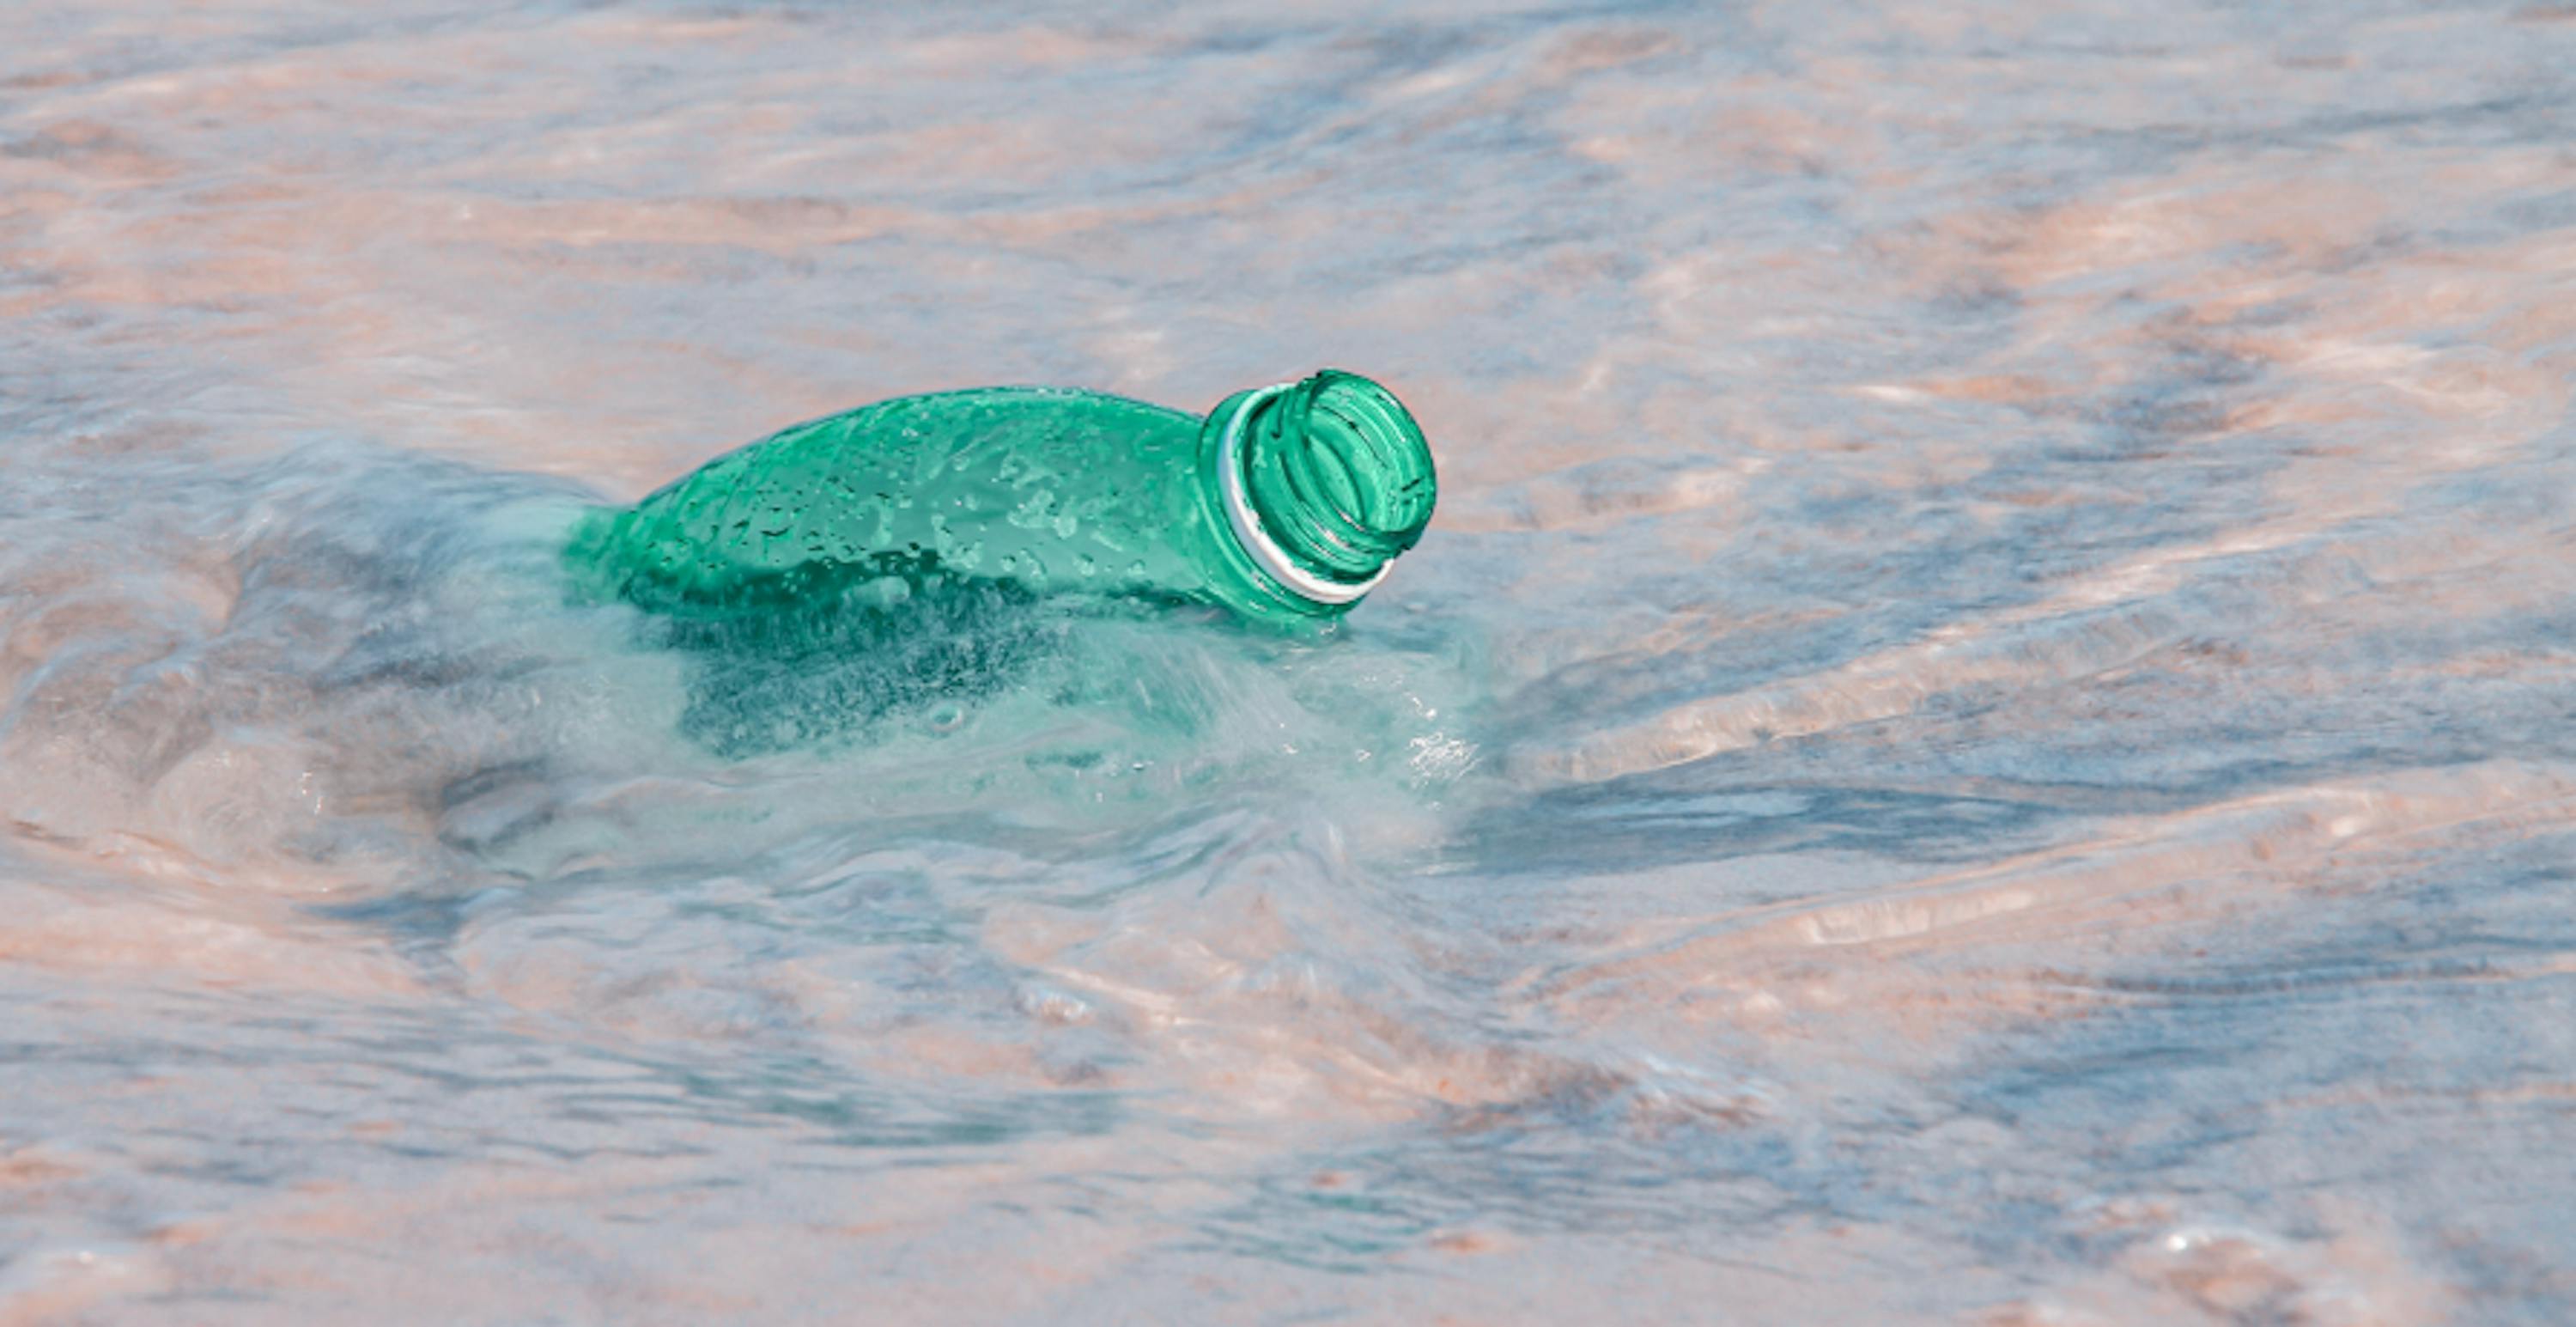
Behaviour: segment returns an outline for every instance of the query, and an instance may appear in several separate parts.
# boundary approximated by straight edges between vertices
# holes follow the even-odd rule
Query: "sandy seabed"
[[[555,1322],[2567,1322],[2576,1305],[2576,10],[2534,5],[873,5],[20,2],[0,14],[0,1323]],[[1180,622],[1086,633],[1028,694],[810,749],[722,760],[677,735],[687,668],[548,588],[547,535],[575,502],[633,496],[768,428],[884,395],[996,382],[1077,383],[1190,407],[1330,363],[1381,377],[1415,407],[1441,459],[1434,530],[1334,639],[1281,644]]]

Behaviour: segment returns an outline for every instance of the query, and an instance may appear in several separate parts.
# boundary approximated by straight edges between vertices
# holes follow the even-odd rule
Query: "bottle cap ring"
[[[1295,594],[1317,604],[1346,605],[1364,597],[1384,579],[1394,564],[1391,558],[1363,581],[1343,582],[1321,578],[1303,569],[1271,538],[1247,500],[1240,461],[1243,429],[1254,409],[1271,398],[1298,385],[1290,381],[1250,392],[1231,414],[1222,433],[1217,461],[1221,490],[1229,523],[1240,546],[1266,574]]]

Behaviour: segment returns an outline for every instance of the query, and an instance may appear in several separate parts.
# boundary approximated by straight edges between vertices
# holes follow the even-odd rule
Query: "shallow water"
[[[34,0],[0,20],[0,1321],[1399,1321],[2558,1322],[2576,1314],[2576,512],[2576,13],[2546,6],[1199,6],[377,5]],[[770,427],[883,395],[994,382],[1080,383],[1190,407],[1330,363],[1380,376],[1416,407],[1440,455],[1444,505],[1428,539],[1330,641],[1257,640],[1203,622],[1046,626],[1038,677],[727,753],[691,733],[692,659],[556,592],[548,541],[580,501],[630,497]],[[748,706],[810,717],[911,676],[867,658],[744,681]]]

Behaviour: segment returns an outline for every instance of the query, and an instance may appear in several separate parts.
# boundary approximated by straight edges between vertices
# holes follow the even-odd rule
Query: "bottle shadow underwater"
[[[554,875],[590,863],[678,863],[866,822],[1066,824],[1145,821],[1204,803],[1446,787],[1474,758],[1459,729],[1473,649],[1418,614],[1369,615],[1353,630],[1340,610],[1244,612],[1211,583],[1266,574],[1240,548],[1174,581],[1080,572],[1081,540],[1144,538],[1154,502],[1179,502],[1196,538],[1233,537],[1222,491],[1120,481],[1110,493],[1039,481],[1084,473],[1072,453],[1000,454],[1002,431],[938,453],[932,488],[1005,472],[1011,507],[990,506],[982,551],[938,544],[969,529],[913,500],[932,558],[749,565],[729,554],[736,594],[684,601],[628,592],[574,555],[618,513],[578,486],[336,440],[252,459],[173,453],[129,460],[130,492],[90,485],[81,457],[32,458],[15,476],[36,501],[7,519],[0,591],[16,595],[0,635],[12,658],[35,659],[0,712],[0,788],[27,832],[75,849],[144,842],[210,877],[261,869],[359,895]],[[1361,494],[1332,455],[1289,461],[1265,444],[1277,470],[1240,488],[1251,515],[1282,531],[1298,493],[1339,498],[1324,514],[1408,547],[1429,513],[1430,475]],[[1192,484],[1205,420],[1114,400],[1075,435],[1110,437],[1102,419],[1149,413]],[[1328,413],[1326,446],[1357,446],[1335,413],[1365,403],[1349,380],[1269,392],[1272,409]],[[1290,415],[1235,409],[1246,437],[1285,438]],[[1321,519],[1282,546],[1360,548]],[[1311,573],[1350,586],[1369,579],[1348,562]],[[1106,518],[1122,499],[1140,519],[1123,527]]]

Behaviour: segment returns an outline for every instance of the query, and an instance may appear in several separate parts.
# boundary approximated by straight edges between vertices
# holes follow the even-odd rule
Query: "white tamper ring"
[[[1221,437],[1218,461],[1221,490],[1229,522],[1240,546],[1264,572],[1297,595],[1318,604],[1341,605],[1358,600],[1378,585],[1393,567],[1392,558],[1361,582],[1340,582],[1320,578],[1302,569],[1268,534],[1247,499],[1239,462],[1242,436],[1247,419],[1258,405],[1297,384],[1283,383],[1250,392],[1230,416]]]

